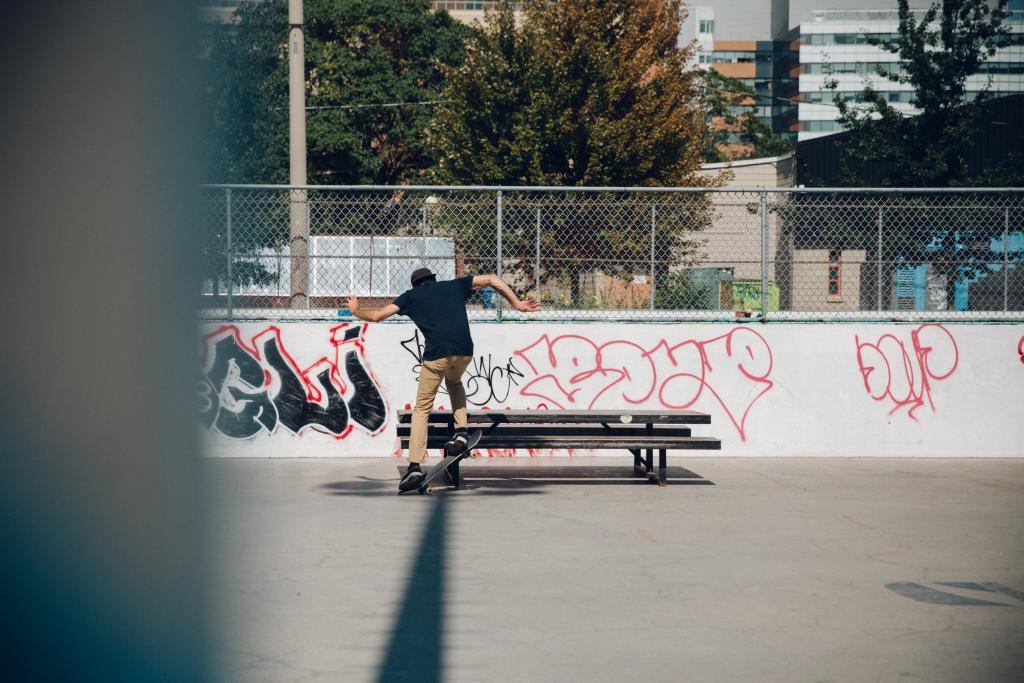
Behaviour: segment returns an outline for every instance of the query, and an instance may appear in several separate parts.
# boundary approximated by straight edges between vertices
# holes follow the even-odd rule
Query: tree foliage
[[[443,79],[441,67],[461,62],[463,41],[469,29],[444,12],[433,12],[427,0],[305,0],[304,7],[305,30],[308,175],[311,183],[392,183],[416,178],[434,163],[423,142],[423,132],[433,116],[433,105],[409,104],[439,100]],[[287,2],[279,0],[239,7],[236,24],[223,26],[212,34],[207,60],[207,140],[210,174],[220,182],[280,183],[288,181],[288,123]]]
[[[1006,0],[943,0],[916,17],[906,0],[899,0],[899,33],[893,40],[869,39],[871,43],[896,56],[898,69],[878,68],[878,73],[892,83],[912,86],[915,115],[905,114],[888,103],[879,89],[868,83],[853,103],[834,95],[832,99],[839,112],[837,119],[848,131],[839,141],[842,184],[934,188],[994,184],[1007,186],[1008,176],[987,168],[973,178],[966,160],[992,95],[987,85],[974,100],[965,99],[967,81],[1008,38]],[[878,304],[887,308],[896,270],[929,263],[933,272],[946,278],[947,308],[954,308],[954,283],[985,277],[1002,259],[991,246],[1002,239],[1008,217],[1018,222],[1020,210],[1009,197],[910,193],[897,196],[820,196],[788,207],[798,240],[802,231],[812,239],[865,251],[866,262],[861,279],[861,305],[873,308],[880,293],[886,293]],[[819,203],[838,215],[826,225],[821,225]],[[810,222],[801,228],[801,214]],[[835,92],[838,84],[833,80],[828,86]]]
[[[837,121],[853,133],[844,138],[841,160],[845,181],[856,185],[867,166],[884,168],[883,185],[906,187],[942,187],[969,184],[966,157],[978,130],[979,120],[992,93],[987,85],[974,100],[965,100],[967,79],[978,72],[982,63],[1004,44],[1008,36],[1006,0],[945,0],[934,3],[921,17],[915,17],[907,0],[899,0],[899,33],[894,40],[872,38],[869,42],[896,56],[899,67],[896,71],[879,67],[878,73],[892,83],[909,85],[914,89],[911,103],[920,112],[909,116],[891,105],[874,86],[866,85],[857,103],[848,103],[835,93],[833,100],[838,112]],[[829,85],[834,91],[838,85],[833,80]]]
[[[713,69],[708,69],[702,72],[705,108],[708,126],[704,141],[704,160],[709,163],[777,156],[793,151],[791,143],[777,134],[753,114],[759,99],[755,90],[738,79],[726,76]]]
[[[436,176],[441,181],[501,184],[600,185],[680,185],[697,183],[694,173],[702,160],[701,139],[704,125],[699,100],[699,75],[685,66],[691,50],[677,46],[682,9],[679,0],[585,0],[551,3],[541,0],[523,1],[521,18],[516,18],[513,2],[505,0],[487,14],[484,25],[468,39],[464,64],[444,69],[449,79],[443,97],[450,102],[440,109],[428,135],[439,160]]]
[[[544,0],[528,0],[522,3],[500,2],[468,40],[464,64],[446,68],[445,104],[427,134],[438,161],[435,178],[444,183],[469,184],[584,186],[668,186],[708,184],[696,173],[703,159],[702,141],[704,124],[697,71],[685,68],[691,52],[677,44],[683,8],[678,0],[585,0],[551,3]],[[662,279],[671,266],[683,264],[696,247],[692,237],[711,217],[706,199],[695,195],[671,198],[635,195],[607,196],[507,193],[504,199],[502,257],[504,273],[523,285],[536,281],[570,291],[568,306],[594,306],[587,289],[599,289],[602,274],[618,277],[628,287],[637,275]],[[467,219],[469,212],[451,212],[446,229],[466,245],[494,244],[494,222]],[[652,243],[658,256],[652,274]]]

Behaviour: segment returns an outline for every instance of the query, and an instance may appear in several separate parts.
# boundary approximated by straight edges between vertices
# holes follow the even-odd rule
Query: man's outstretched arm
[[[358,318],[370,322],[379,322],[400,312],[399,307],[392,302],[383,307],[378,309],[365,310],[360,307],[358,298],[351,295],[348,299],[348,307],[351,313]]]
[[[476,290],[489,286],[493,288],[497,291],[512,305],[515,310],[522,312],[534,312],[540,309],[539,301],[533,300],[521,301],[515,294],[511,288],[498,276],[494,274],[482,275],[474,276],[473,281],[473,289]]]

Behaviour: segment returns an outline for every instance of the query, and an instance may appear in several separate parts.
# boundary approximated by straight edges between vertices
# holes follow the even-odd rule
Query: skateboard
[[[420,494],[428,493],[428,484],[453,464],[468,456],[481,439],[482,434],[482,430],[475,430],[469,433],[467,445],[461,453],[451,456],[447,456],[427,473],[417,489]]]

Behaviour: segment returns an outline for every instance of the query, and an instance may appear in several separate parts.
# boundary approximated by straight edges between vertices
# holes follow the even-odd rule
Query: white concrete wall
[[[806,324],[479,324],[473,325],[477,359],[465,378],[472,405],[491,408],[690,408],[711,413],[712,425],[695,427],[694,434],[719,436],[723,455],[808,456],[1024,456],[1024,325]],[[359,324],[302,323],[214,325],[204,340],[200,401],[207,419],[210,454],[225,456],[393,456],[396,450],[394,412],[412,401],[416,384],[417,330],[409,323]],[[437,405],[449,407],[446,396],[439,395]]]

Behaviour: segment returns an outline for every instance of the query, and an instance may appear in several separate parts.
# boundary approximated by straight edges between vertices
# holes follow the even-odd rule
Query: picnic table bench
[[[720,450],[722,441],[713,437],[691,435],[690,424],[710,424],[710,415],[692,410],[633,410],[623,409],[582,411],[542,410],[468,411],[469,430],[482,430],[482,436],[476,448],[624,449],[632,454],[634,472],[664,486],[667,482],[667,449]],[[454,415],[446,411],[432,411],[429,418],[427,448],[443,448],[454,432]],[[408,449],[412,411],[402,409],[398,414],[398,435],[403,451]],[[449,475],[456,488],[461,481],[457,462],[449,470]],[[659,455],[657,476],[653,473],[653,454],[656,449]]]

